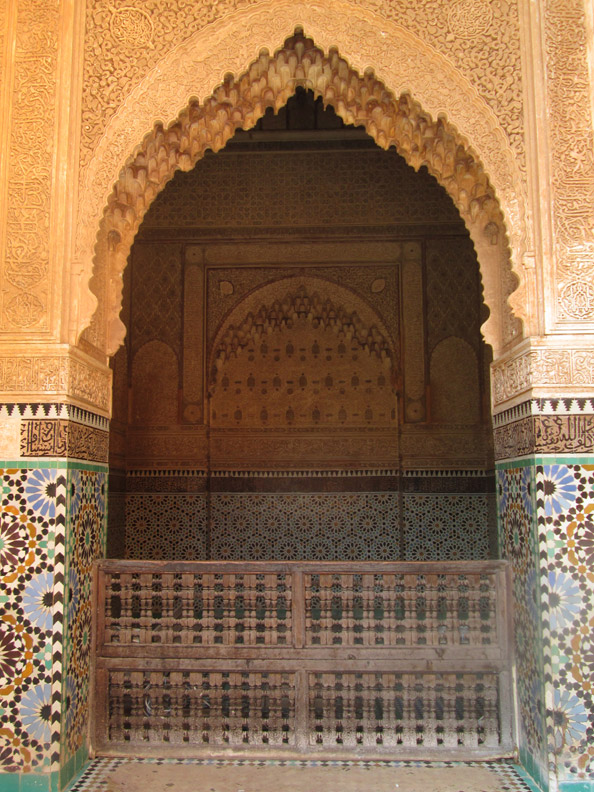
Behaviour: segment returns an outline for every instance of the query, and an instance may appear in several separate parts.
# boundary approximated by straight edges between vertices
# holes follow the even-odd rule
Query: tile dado
[[[90,596],[90,570],[93,559],[104,553],[106,468],[97,464],[64,460],[9,461],[0,463],[2,510],[0,532],[0,790],[59,790],[79,771],[88,753],[85,744],[88,715],[88,687],[91,613]]]
[[[497,465],[498,505],[501,554],[512,561],[514,573],[514,621],[518,678],[517,686],[520,728],[519,739],[521,762],[545,788],[550,771],[554,773],[556,787],[563,792],[591,790],[594,786],[594,645],[592,641],[594,620],[594,456],[581,458],[569,457],[525,458]]]
[[[63,641],[66,508],[67,492],[66,471],[53,468],[25,469],[4,464],[0,471],[2,490],[2,517],[0,525],[0,582],[1,586],[0,645],[1,696],[0,711],[0,772],[47,773],[59,766],[59,747],[62,671],[61,657]]]
[[[500,557],[511,561],[513,572],[513,618],[517,675],[518,744],[522,765],[544,786],[548,772],[545,747],[546,741],[544,729],[545,717],[545,687],[542,663],[542,635],[538,591],[538,552],[534,497],[535,486],[533,466],[523,460],[497,466],[497,485]]]
[[[540,558],[540,601],[545,679],[549,681],[547,693],[547,751],[554,758],[560,790],[580,790],[594,788],[594,643],[592,639],[594,629],[594,458],[587,464],[557,458],[549,464],[537,464],[535,480],[535,497]]]

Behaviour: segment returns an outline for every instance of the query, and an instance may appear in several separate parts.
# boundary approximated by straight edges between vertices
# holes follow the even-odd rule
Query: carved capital
[[[495,409],[516,404],[532,396],[546,397],[575,396],[589,397],[594,394],[594,348],[582,346],[575,348],[561,346],[562,339],[547,340],[546,345],[531,346],[530,342],[524,343],[516,350],[494,362],[492,366],[492,404]]]
[[[63,345],[53,345],[48,347],[34,347],[27,353],[16,354],[6,349],[0,351],[0,400],[6,402],[46,402],[50,401],[70,403],[94,410],[103,415],[109,415],[111,407],[111,372],[108,366],[74,348]]]

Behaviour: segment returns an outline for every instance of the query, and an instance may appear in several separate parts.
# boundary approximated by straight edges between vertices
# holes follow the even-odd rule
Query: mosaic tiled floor
[[[536,788],[523,778],[511,763],[502,761],[492,762],[351,761],[311,760],[201,759],[176,760],[162,759],[102,758],[93,761],[79,779],[70,786],[69,792],[192,792],[309,792],[316,789],[325,792],[535,792]]]

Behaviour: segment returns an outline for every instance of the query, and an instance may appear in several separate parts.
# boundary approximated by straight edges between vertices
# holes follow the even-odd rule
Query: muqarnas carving
[[[378,326],[368,326],[355,311],[349,311],[316,293],[310,295],[304,285],[268,306],[262,305],[255,315],[250,312],[239,326],[228,325],[214,355],[211,417],[212,427],[265,427],[372,426],[393,427],[397,421],[394,387],[394,353]]]

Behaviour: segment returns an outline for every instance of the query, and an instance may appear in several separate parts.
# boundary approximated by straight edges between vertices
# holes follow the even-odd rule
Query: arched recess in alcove
[[[84,332],[84,341],[113,354],[126,332],[118,317],[121,305],[121,277],[134,236],[150,203],[178,168],[190,170],[206,149],[219,150],[238,128],[250,128],[269,106],[281,107],[299,84],[309,87],[347,122],[362,125],[381,147],[395,146],[413,168],[426,167],[450,194],[468,228],[478,254],[490,316],[482,331],[496,352],[521,334],[520,323],[512,318],[507,299],[516,282],[509,272],[513,262],[517,274],[526,247],[527,229],[523,214],[522,183],[504,134],[492,112],[453,66],[407,31],[346,3],[337,4],[331,17],[345,22],[341,29],[341,56],[328,36],[326,14],[311,6],[274,2],[271,16],[264,4],[246,14],[232,15],[222,24],[185,42],[133,91],[107,131],[83,175],[80,231],[77,245],[78,269],[88,277],[93,269],[91,288],[97,299],[82,300],[75,335],[86,326],[98,301],[90,327]],[[314,39],[297,32],[272,57],[264,49],[244,72],[238,67],[255,41],[268,42],[289,19],[305,24]],[[228,74],[207,100],[186,102],[190,93],[206,94],[224,69],[234,68],[238,78]],[[159,123],[137,144],[156,112],[171,124]],[[375,69],[357,69],[363,47]],[[523,317],[521,290],[513,300],[517,315]],[[206,51],[214,53],[207,67],[197,54]],[[110,174],[122,167],[117,183],[110,189]],[[95,241],[93,236],[101,214],[100,231]],[[94,265],[89,258],[94,248]]]
[[[121,294],[121,277],[132,241],[150,203],[178,169],[190,170],[207,149],[219,150],[238,127],[249,128],[270,107],[279,109],[301,84],[335,108],[342,120],[363,126],[384,149],[394,145],[415,169],[425,166],[450,195],[470,231],[481,264],[486,301],[491,309],[490,324],[483,329],[493,344],[500,348],[519,329],[506,304],[506,280],[509,274],[509,253],[505,219],[518,219],[509,226],[513,231],[512,245],[515,252],[521,251],[524,226],[516,211],[515,173],[505,154],[502,134],[491,114],[447,63],[408,36],[387,26],[415,67],[425,59],[424,75],[432,62],[440,78],[447,74],[451,116],[465,120],[456,107],[462,97],[470,113],[462,126],[471,130],[464,137],[439,108],[432,114],[416,100],[418,96],[432,106],[432,94],[422,80],[409,83],[417,92],[402,90],[397,100],[387,87],[392,81],[380,82],[372,70],[357,70],[328,43],[326,52],[301,33],[297,33],[273,56],[263,52],[247,70],[237,69],[238,78],[227,78],[205,102],[191,101],[181,113],[176,112],[186,101],[174,105],[175,113],[164,112],[162,118],[175,118],[170,125],[157,125],[127,162],[109,199],[97,241],[93,288],[99,297],[99,307],[85,341],[111,352],[120,342],[124,331],[118,317]],[[185,59],[183,80],[179,65],[172,70],[182,88],[173,87],[173,79],[166,69],[153,86],[157,100],[171,92],[168,103],[177,102],[188,74],[194,75],[195,55],[184,47],[176,55]],[[479,142],[488,128],[492,133],[494,148],[501,144],[500,159],[486,152],[488,161],[499,163],[493,169],[505,204],[499,205],[495,188],[470,141],[474,136]],[[96,156],[104,155],[100,168],[97,158],[87,171],[89,199],[98,195],[101,179],[114,155],[102,145]],[[112,131],[120,132],[116,153],[139,125],[130,112],[135,102],[124,108]],[[396,66],[385,63],[388,77],[394,76]],[[240,66],[248,61],[242,52]],[[142,88],[149,91],[150,79]],[[452,86],[460,89],[455,98]],[[244,32],[236,31],[239,42]],[[131,126],[121,125],[125,117]],[[393,85],[402,85],[395,76]]]
[[[131,422],[141,425],[170,424],[177,422],[178,372],[178,362],[176,354],[170,346],[158,340],[152,340],[143,345],[136,353],[132,361],[131,382],[131,390],[133,397],[131,407]]]
[[[475,398],[480,389],[479,375],[476,352],[466,340],[451,336],[439,343],[432,352],[430,362],[431,414],[435,423],[446,423],[452,421],[461,424],[478,424],[480,420],[480,401]]]

